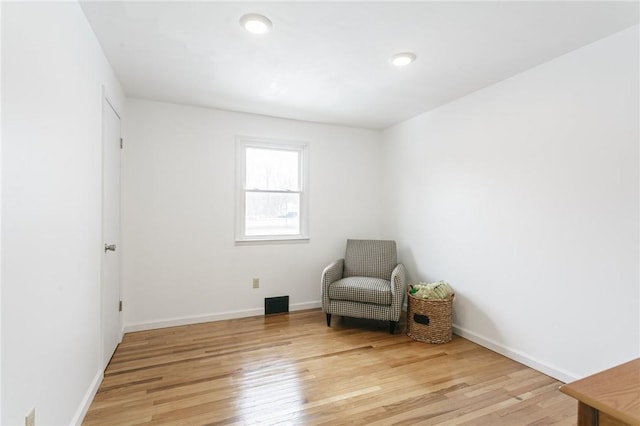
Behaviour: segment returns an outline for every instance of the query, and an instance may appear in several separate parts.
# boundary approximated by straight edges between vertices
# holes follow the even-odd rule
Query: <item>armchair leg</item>
[[[397,322],[393,321],[390,321],[389,325],[390,327],[390,334],[394,334],[395,329]]]
[[[330,327],[331,321],[331,314],[328,314],[327,312],[326,317],[327,326]]]

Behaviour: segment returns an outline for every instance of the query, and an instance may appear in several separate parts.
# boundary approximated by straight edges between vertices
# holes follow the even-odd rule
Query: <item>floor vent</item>
[[[282,296],[276,297],[265,298],[265,315],[280,313],[284,313],[289,312],[289,296]]]

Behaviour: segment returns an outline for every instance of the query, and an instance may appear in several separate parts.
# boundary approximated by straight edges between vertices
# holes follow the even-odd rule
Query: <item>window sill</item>
[[[265,237],[261,237],[238,239],[235,240],[235,245],[251,245],[274,244],[295,244],[308,243],[311,239],[308,237],[300,236],[286,237],[282,237],[269,236]]]

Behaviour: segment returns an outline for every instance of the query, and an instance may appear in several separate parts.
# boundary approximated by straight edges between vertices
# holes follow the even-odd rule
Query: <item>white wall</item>
[[[100,378],[101,139],[102,83],[112,95],[112,100],[121,105],[123,101],[119,87],[78,4],[74,2],[39,3],[4,2],[2,13],[2,267],[2,402],[1,425],[24,425],[24,415],[35,406],[37,425],[67,425],[79,420],[92,388]]]
[[[2,102],[0,101],[0,308],[2,305],[2,224],[2,150]],[[2,419],[2,337],[1,339],[2,331],[2,316],[0,313],[0,422]],[[2,99],[2,3],[0,0],[0,100]]]
[[[347,237],[378,237],[381,217],[379,198],[380,170],[380,136],[379,132],[139,100],[127,100],[127,118],[124,123],[123,180],[123,278],[126,329],[130,330],[203,320],[263,314],[264,297],[289,295],[292,310],[320,306],[320,272],[330,261],[343,256]],[[306,243],[234,245],[235,138],[237,134],[277,139],[306,141],[310,146],[310,241]],[[260,277],[260,289],[252,289],[252,277]]]
[[[638,30],[636,26],[384,131],[384,155],[386,162],[386,234],[399,240],[399,250],[413,280],[448,280],[456,291],[454,322],[459,333],[567,381],[623,362],[640,355],[639,288],[639,158]]]

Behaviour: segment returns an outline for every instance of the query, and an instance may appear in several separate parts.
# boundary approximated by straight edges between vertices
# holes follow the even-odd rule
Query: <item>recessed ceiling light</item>
[[[409,52],[402,52],[394,55],[389,59],[390,63],[398,67],[402,67],[408,65],[413,62],[416,58],[416,54]]]
[[[270,31],[272,27],[272,22],[266,17],[261,14],[247,14],[241,17],[240,24],[249,32],[255,34],[264,34]]]

